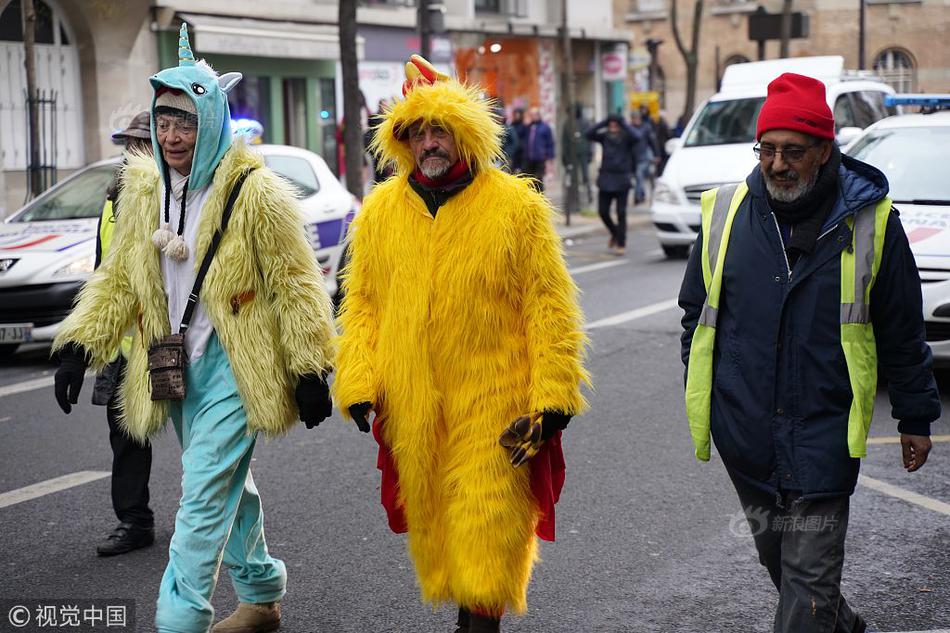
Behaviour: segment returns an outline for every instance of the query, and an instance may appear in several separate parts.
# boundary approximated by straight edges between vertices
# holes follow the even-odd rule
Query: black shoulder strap
[[[244,172],[235,183],[228,197],[222,215],[220,228],[216,231],[206,252],[196,277],[192,291],[189,296],[178,334],[185,334],[190,324],[194,311],[199,299],[200,290],[230,219],[234,205],[247,178],[254,169],[250,169]]]

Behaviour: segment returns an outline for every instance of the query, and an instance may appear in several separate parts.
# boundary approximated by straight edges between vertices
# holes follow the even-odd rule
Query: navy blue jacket
[[[714,355],[710,429],[719,454],[732,474],[770,493],[780,490],[800,491],[807,499],[853,493],[861,460],[848,456],[847,427],[852,395],[845,358],[840,343],[840,252],[850,244],[851,232],[844,220],[860,209],[885,197],[889,188],[885,177],[877,169],[843,155],[839,174],[838,197],[812,254],[799,257],[790,275],[778,224],[768,205],[758,166],[746,180],[750,190],[736,213],[725,261]],[[888,381],[892,416],[899,421],[899,432],[928,435],[931,422],[940,416],[940,402],[932,371],[932,353],[925,342],[919,274],[896,210],[888,218],[881,267],[871,294],[871,316],[877,345],[879,365]],[[688,364],[691,340],[705,296],[701,262],[702,234],[689,260],[679,299],[683,316],[682,359]]]
[[[585,137],[602,145],[602,153],[601,164],[597,181],[597,188],[606,192],[622,192],[630,189],[632,173],[634,168],[636,147],[643,142],[642,133],[624,122],[620,120],[621,132],[613,137],[607,130],[609,119],[601,122],[586,132]]]
[[[555,155],[555,145],[552,131],[549,125],[542,121],[536,121],[528,125],[524,134],[524,157],[525,161],[543,161],[553,159]]]

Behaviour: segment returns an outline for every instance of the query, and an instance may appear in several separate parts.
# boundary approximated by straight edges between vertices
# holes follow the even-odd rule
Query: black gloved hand
[[[71,412],[71,404],[77,404],[79,395],[84,379],[87,366],[85,349],[80,345],[75,343],[69,343],[59,351],[60,367],[55,371],[54,382],[55,396],[58,404],[67,415]]]
[[[325,377],[312,374],[308,374],[299,377],[299,381],[295,391],[295,398],[299,411],[300,418],[305,424],[308,429],[314,428],[332,414],[332,401],[327,382]]]
[[[544,411],[542,415],[542,424],[541,439],[545,441],[554,436],[557,431],[563,431],[568,425],[572,417],[570,414],[566,414],[560,411]]]
[[[348,410],[352,418],[361,432],[366,433],[370,431],[370,424],[368,420],[368,415],[373,405],[369,402],[359,402],[348,407]]]

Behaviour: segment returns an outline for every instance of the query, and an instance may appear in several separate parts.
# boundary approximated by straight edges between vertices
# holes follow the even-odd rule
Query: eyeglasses
[[[197,130],[197,126],[183,117],[167,117],[159,116],[156,121],[156,130],[163,134],[170,132],[173,127],[180,133],[186,135],[194,134]]]
[[[797,163],[802,160],[809,149],[818,146],[815,144],[805,147],[793,145],[787,146],[781,149],[777,149],[769,146],[762,146],[758,144],[752,148],[757,160],[773,160],[777,154],[781,154],[784,160],[789,163]]]

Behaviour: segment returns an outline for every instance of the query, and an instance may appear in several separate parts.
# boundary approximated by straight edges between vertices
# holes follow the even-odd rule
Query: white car
[[[105,193],[122,159],[117,157],[89,165],[36,198],[0,225],[0,357],[9,356],[24,342],[50,342],[71,309],[75,295],[93,270],[98,220],[105,200]],[[334,176],[322,158],[313,152],[284,145],[259,145],[254,148],[261,152],[268,167],[291,182],[298,191],[308,234],[331,296],[338,292],[338,273],[345,257],[343,240],[348,226],[359,208],[359,203]]]
[[[950,363],[950,180],[947,176],[950,163],[950,109],[926,114],[910,114],[883,120],[872,126],[845,148],[846,154],[879,168],[886,175],[890,186],[890,196],[898,210],[918,267],[922,286],[923,306],[927,340],[938,363],[945,366]],[[913,97],[899,98],[894,101],[903,105],[914,105]],[[923,100],[938,103],[939,97],[926,95]],[[950,95],[943,95],[943,102],[950,108]]]
[[[891,87],[862,75],[844,70],[844,59],[839,56],[782,59],[729,65],[725,70],[719,92],[701,105],[687,125],[680,139],[671,139],[665,148],[671,155],[655,187],[651,214],[659,242],[667,257],[686,257],[701,225],[700,197],[703,191],[745,179],[757,163],[752,150],[758,114],[766,98],[768,84],[782,73],[793,72],[817,78],[825,83],[827,101],[834,114],[837,138],[841,145],[854,138],[863,128],[898,111],[894,108],[888,109],[883,103],[886,96],[894,92]]]

